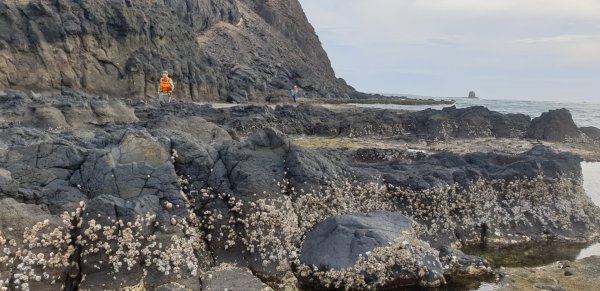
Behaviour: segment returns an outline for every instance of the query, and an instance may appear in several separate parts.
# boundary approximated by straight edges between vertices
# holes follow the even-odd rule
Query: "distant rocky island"
[[[410,111],[358,108],[347,103],[386,103],[400,105],[445,105],[453,101],[419,100],[361,93],[335,76],[327,56],[297,0],[267,1],[250,0],[148,1],[7,0],[0,3],[0,233],[0,290],[388,290],[408,287],[429,288],[460,283],[459,291],[490,278],[515,289],[564,290],[564,280],[595,287],[595,258],[572,263],[576,279],[565,280],[555,266],[545,268],[544,279],[511,280],[506,274],[531,274],[530,269],[503,270],[482,257],[469,253],[469,247],[500,247],[551,243],[586,245],[600,238],[600,208],[587,196],[582,184],[582,161],[600,161],[600,128],[578,127],[567,109],[550,110],[535,118],[520,114],[502,114],[481,106]],[[158,72],[168,69],[176,81],[174,101],[167,103],[156,100]],[[299,103],[293,104],[288,94],[295,84],[299,87]]]
[[[478,98],[475,92],[474,91],[470,91],[467,98],[472,99],[478,99]]]

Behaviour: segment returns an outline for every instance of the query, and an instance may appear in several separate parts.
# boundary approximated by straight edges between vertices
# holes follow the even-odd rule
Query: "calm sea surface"
[[[456,101],[455,106],[458,108],[464,108],[472,106],[485,106],[491,110],[506,114],[507,113],[520,113],[528,115],[533,118],[540,116],[544,112],[554,109],[566,108],[570,111],[576,124],[580,127],[591,126],[600,127],[600,102],[596,103],[582,102],[556,102],[534,101],[502,100],[479,99],[457,98],[451,98]],[[389,105],[382,104],[363,104],[355,106],[370,108],[380,108],[406,110],[423,110],[428,108],[439,109],[453,105],[421,106]],[[446,99],[444,98],[433,98],[436,99]]]

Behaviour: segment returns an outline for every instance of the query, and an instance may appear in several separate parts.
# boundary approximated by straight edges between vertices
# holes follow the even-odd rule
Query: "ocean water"
[[[583,180],[584,188],[586,192],[591,198],[596,205],[600,206],[600,163],[596,162],[584,162],[580,165],[582,166]]]
[[[598,103],[582,102],[559,102],[537,101],[502,100],[480,99],[456,98],[434,98],[432,99],[445,100],[451,99],[457,101],[454,105],[458,108],[464,108],[474,106],[483,106],[489,108],[490,110],[499,112],[504,114],[509,113],[518,113],[525,114],[533,118],[538,117],[544,112],[554,109],[566,108],[570,111],[576,124],[580,127],[591,126],[600,127],[600,100]],[[430,108],[438,110],[453,105],[417,106],[377,104],[356,104],[356,106],[368,108],[379,108],[403,110],[411,110],[415,111],[424,110]]]

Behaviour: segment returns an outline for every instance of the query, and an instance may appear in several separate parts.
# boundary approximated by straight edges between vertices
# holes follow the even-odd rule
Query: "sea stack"
[[[470,91],[468,97],[470,99],[478,99],[478,98],[475,92],[474,91]]]

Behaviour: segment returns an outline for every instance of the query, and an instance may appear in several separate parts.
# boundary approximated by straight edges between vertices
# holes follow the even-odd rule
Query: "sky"
[[[360,91],[375,93],[399,93],[441,97],[467,96],[472,89],[482,98],[563,101],[586,101],[600,103],[600,0],[300,0],[306,14],[316,31],[331,61],[336,74]]]

